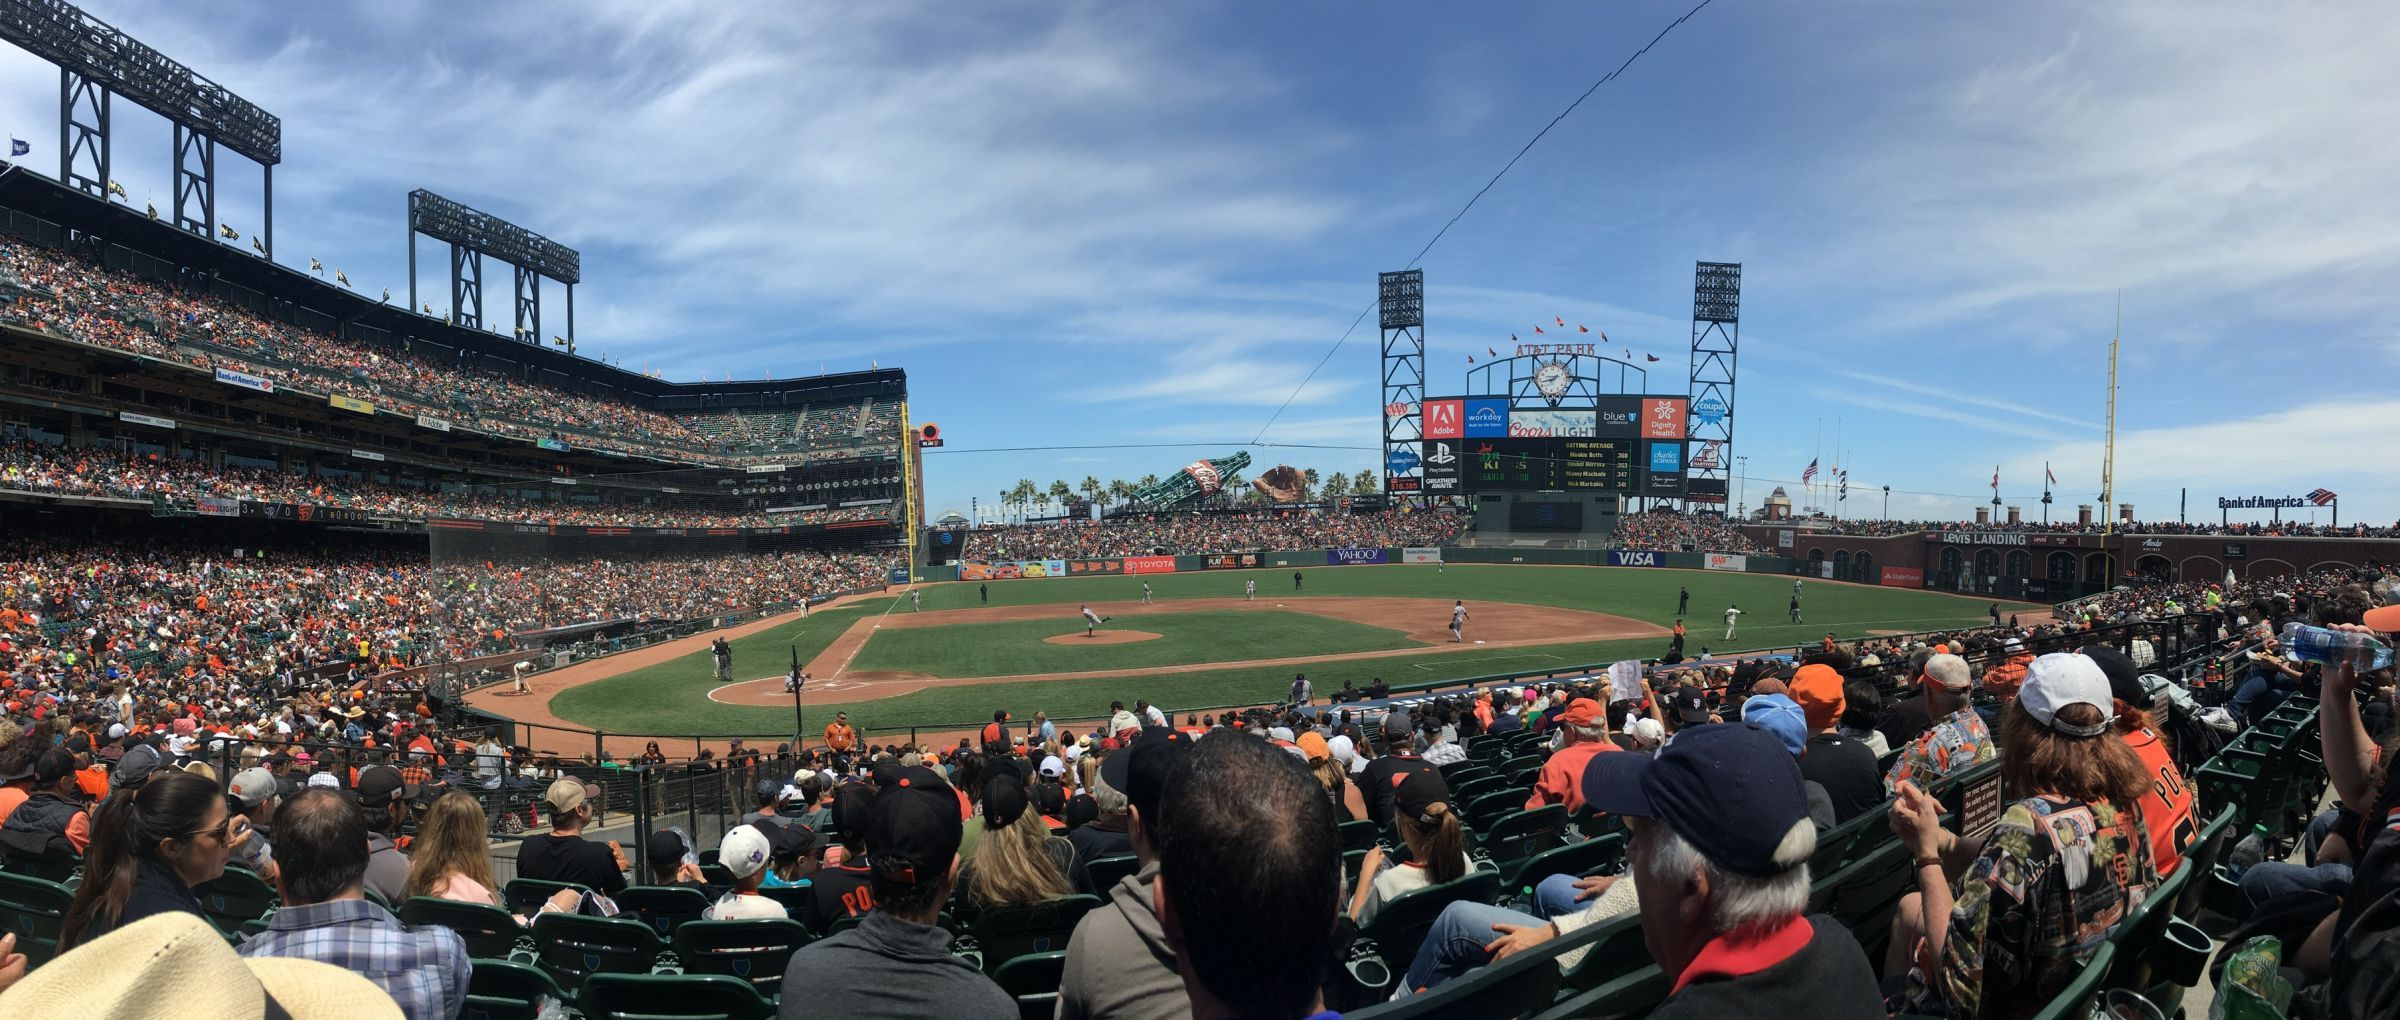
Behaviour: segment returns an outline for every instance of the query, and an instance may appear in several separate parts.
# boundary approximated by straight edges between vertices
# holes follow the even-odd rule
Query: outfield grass
[[[1725,651],[1812,643],[1828,631],[1849,640],[1877,631],[1915,631],[1984,624],[1987,602],[1910,589],[1869,587],[1810,580],[1804,586],[1802,625],[1785,622],[1792,577],[1633,568],[1393,565],[1305,568],[1304,590],[1293,592],[1290,569],[989,582],[987,603],[973,581],[924,588],[926,611],[988,605],[1039,605],[1138,599],[1145,580],[1160,600],[1240,599],[1244,580],[1257,580],[1260,595],[1281,601],[1318,596],[1404,597],[1531,604],[1595,611],[1671,627],[1679,586],[1691,590],[1688,649]],[[1143,698],[1175,708],[1273,701],[1288,689],[1292,670],[1281,667],[1230,667],[1216,670],[1151,676],[946,685],[892,698],[863,702],[808,704],[809,718],[821,721],[841,707],[862,731],[963,727],[987,720],[995,707],[1075,719],[1104,715],[1110,701]],[[789,734],[789,709],[724,705],[706,700],[709,659],[701,652],[563,692],[551,705],[560,717],[613,732]],[[1379,674],[1394,684],[1658,655],[1664,639],[1638,639],[1380,658],[1349,664],[1319,663],[1306,670],[1320,692]],[[825,612],[734,642],[737,678],[781,674],[795,642],[804,663],[858,616],[910,611],[905,594],[892,599]],[[1264,657],[1238,628],[1216,635],[1221,659]],[[1746,610],[1735,642],[1722,642],[1722,612],[1730,601]],[[2031,604],[2000,602],[2002,613],[2045,609]],[[926,631],[927,635],[953,635],[971,625]],[[1186,603],[1194,614],[1210,614],[1204,602]],[[959,651],[971,659],[977,651],[962,640]]]
[[[1225,661],[1380,651],[1423,646],[1398,631],[1327,617],[1284,611],[1151,613],[1110,623],[1109,628],[1159,633],[1160,639],[1124,644],[1049,644],[1044,639],[1068,634],[1080,642],[1085,629],[1081,618],[959,624],[935,628],[887,628],[876,631],[851,664],[850,669],[905,671],[946,678],[969,678],[1141,668]]]

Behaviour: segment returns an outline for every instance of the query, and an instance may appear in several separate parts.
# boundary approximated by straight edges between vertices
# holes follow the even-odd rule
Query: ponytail
[[[164,840],[187,838],[207,815],[209,803],[223,799],[215,783],[192,773],[162,769],[136,788],[119,790],[105,800],[91,821],[92,837],[84,856],[84,882],[77,890],[62,921],[60,952],[68,951],[89,937],[114,929],[131,894],[143,859],[158,859]]]
[[[1409,846],[1417,864],[1425,868],[1429,880],[1436,885],[1462,878],[1466,871],[1465,842],[1462,824],[1448,803],[1437,802],[1427,807],[1426,816],[1432,821],[1423,821],[1403,815],[1396,817],[1403,839]]]

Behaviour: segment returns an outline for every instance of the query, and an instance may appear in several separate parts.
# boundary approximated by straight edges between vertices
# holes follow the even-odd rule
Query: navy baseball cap
[[[963,825],[955,792],[938,774],[920,766],[903,769],[890,787],[875,796],[865,821],[868,865],[880,879],[905,884],[936,881],[947,876],[963,839]]]
[[[1101,761],[1100,775],[1103,782],[1126,796],[1133,809],[1142,817],[1145,826],[1154,832],[1160,821],[1160,807],[1169,777],[1194,744],[1194,739],[1178,730],[1154,727],[1145,730],[1130,747],[1111,753]]]
[[[1583,800],[1595,810],[1659,820],[1720,868],[1750,877],[1772,878],[1806,862],[1815,849],[1815,831],[1809,819],[1803,778],[1796,759],[1770,731],[1751,723],[1719,723],[1686,728],[1654,757],[1636,753],[1594,755],[1581,777]]]

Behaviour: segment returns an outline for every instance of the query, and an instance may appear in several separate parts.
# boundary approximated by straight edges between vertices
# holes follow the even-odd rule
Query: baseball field
[[[1172,710],[1275,701],[1305,672],[1321,693],[1379,676],[1398,684],[1662,654],[1675,621],[1679,588],[1689,588],[1687,655],[1812,642],[1830,630],[1842,639],[1983,623],[1989,602],[1921,591],[1808,580],[1803,587],[1801,623],[1788,620],[1789,576],[1625,568],[1476,565],[1388,565],[1307,568],[1297,591],[1290,569],[942,583],[860,599],[832,608],[762,621],[731,631],[734,683],[713,682],[707,635],[583,663],[537,677],[531,697],[476,694],[477,705],[524,720],[559,722],[617,733],[789,735],[794,713],[783,679],[795,655],[810,677],[804,704],[813,731],[842,709],[861,731],[964,727],[989,718],[995,707],[1074,720],[1104,715],[1111,700],[1149,699]],[[1724,641],[1723,613],[1730,604],[1743,610],[1735,640]],[[1469,614],[1459,642],[1447,630],[1456,601]],[[2046,607],[2002,602],[2003,613],[2036,613]],[[1080,610],[1087,605],[1106,622],[1088,629]]]

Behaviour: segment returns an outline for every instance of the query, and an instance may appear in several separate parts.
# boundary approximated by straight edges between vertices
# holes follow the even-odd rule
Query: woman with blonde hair
[[[1465,875],[1471,865],[1466,855],[1463,827],[1449,799],[1449,792],[1437,772],[1428,769],[1404,774],[1394,793],[1393,821],[1409,851],[1410,861],[1387,867],[1382,846],[1369,850],[1363,862],[1350,910],[1352,918],[1363,927],[1383,905],[1406,893],[1455,880]]]
[[[1299,735],[1295,743],[1303,753],[1309,769],[1333,802],[1337,823],[1365,818],[1366,812],[1364,801],[1355,784],[1349,782],[1349,769],[1334,756],[1330,742],[1321,734],[1312,730]]]
[[[423,896],[502,907],[488,844],[488,820],[479,801],[463,791],[454,790],[437,798],[425,811],[410,849],[408,874],[404,886],[404,897]],[[555,894],[544,910],[573,911],[578,908],[580,896],[569,889]],[[530,917],[519,916],[520,923],[530,924]]]
[[[974,857],[962,865],[957,879],[956,900],[974,912],[998,906],[1031,904],[1073,892],[1068,876],[1075,870],[1075,851],[1065,838],[1052,836],[1040,817],[1031,811],[1029,796],[1015,776],[1005,773],[990,780],[985,789],[983,824]]]

